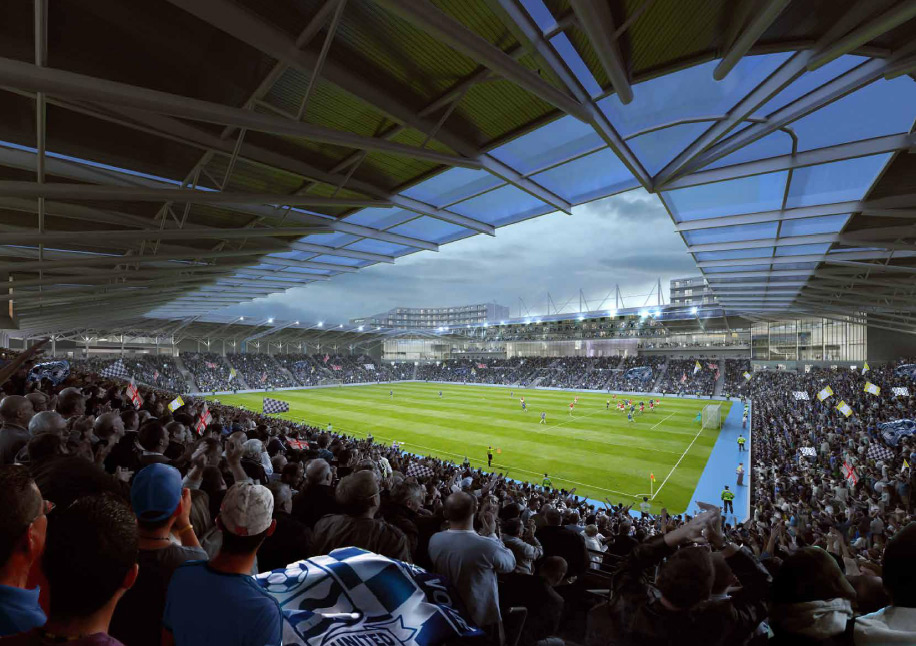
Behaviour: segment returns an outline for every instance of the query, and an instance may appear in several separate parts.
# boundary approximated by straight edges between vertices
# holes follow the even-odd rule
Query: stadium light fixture
[[[244,321],[244,316],[240,316],[239,319],[240,321]]]
[[[500,325],[504,326],[506,325],[506,321],[502,321],[501,320]]]
[[[340,324],[339,323],[338,328],[343,328],[343,326],[344,325]]]
[[[581,322],[584,321],[585,317],[583,316],[579,316],[577,320]]]
[[[691,314],[696,315],[698,312],[698,307],[695,306],[690,308],[692,309],[690,310]]]
[[[639,316],[643,319],[648,318],[649,314],[650,313],[646,310],[641,310]]]
[[[608,316],[612,318],[616,317],[617,315],[617,310],[615,309],[613,309],[608,311]]]
[[[323,327],[324,323],[319,321],[317,324],[317,327]]]
[[[274,320],[273,318],[268,318],[267,323],[271,324],[275,321]]]
[[[301,323],[298,321],[299,320],[295,321],[295,325],[299,325]]]
[[[364,328],[362,327],[364,326],[359,326],[358,329],[358,331],[362,332]]]

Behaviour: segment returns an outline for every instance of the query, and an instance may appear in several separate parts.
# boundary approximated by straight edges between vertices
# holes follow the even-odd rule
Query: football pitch
[[[474,467],[487,467],[487,446],[494,447],[493,470],[539,485],[546,471],[555,487],[576,488],[576,494],[601,501],[632,503],[650,495],[650,474],[655,474],[653,512],[665,507],[672,513],[684,512],[716,441],[718,430],[702,430],[695,418],[706,403],[721,403],[723,422],[732,403],[665,397],[654,411],[650,411],[647,397],[636,395],[614,395],[451,384],[404,382],[396,383],[212,396],[222,402],[260,412],[264,395],[290,403],[290,411],[279,416],[326,428],[330,422],[334,431],[365,438],[370,432],[379,443],[399,442],[411,453],[434,456],[460,463],[466,456]],[[625,398],[646,402],[645,413],[635,415],[632,423],[615,405]],[[579,399],[571,415],[568,407],[577,395]],[[520,398],[524,396],[528,411],[521,409]],[[541,413],[546,411],[546,424],[540,424]]]

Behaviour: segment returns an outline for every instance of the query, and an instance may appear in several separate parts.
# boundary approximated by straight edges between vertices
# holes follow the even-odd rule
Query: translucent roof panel
[[[713,70],[719,61],[711,61],[671,74],[648,80],[633,86],[634,100],[628,105],[623,105],[615,94],[599,101],[598,105],[608,117],[620,134],[626,137],[639,131],[686,118],[718,117],[728,112],[736,103],[774,71],[790,56],[786,52],[743,57],[723,81],[716,81],[713,77]]]
[[[764,222],[766,223],[737,225],[687,231],[682,232],[685,239],[691,245],[764,239],[775,238],[777,234],[777,222]]]
[[[654,175],[664,168],[679,152],[688,146],[710,127],[711,123],[707,122],[699,122],[676,125],[642,134],[630,139],[627,143],[649,173]]]
[[[787,172],[779,172],[668,191],[662,193],[676,221],[680,222],[722,216],[772,210],[781,208]]]
[[[491,155],[522,173],[529,173],[546,168],[586,153],[594,151],[606,145],[594,128],[570,116],[565,116],[490,151]],[[455,172],[451,170],[443,174]]]
[[[322,245],[337,247],[345,245],[360,239],[359,237],[344,233],[334,233],[329,235],[322,235],[320,239]]]
[[[533,215],[556,210],[537,198],[514,186],[507,185],[452,206],[451,210],[463,215],[494,225],[526,218]]]
[[[279,265],[262,264],[257,267],[263,269],[282,269],[283,273],[307,274],[328,275],[333,273],[329,270],[313,269],[309,268],[295,267],[290,267]]]
[[[751,258],[756,258],[772,254],[772,246],[765,248],[740,249],[710,252],[698,252],[694,254],[697,261],[734,259]]]
[[[561,32],[549,40],[551,44],[586,91],[593,98],[602,94],[603,90],[590,71],[565,33]]]
[[[754,265],[737,265],[713,267],[707,267],[703,268],[703,273],[723,273],[755,271],[766,271],[770,270],[770,264],[756,264]]]
[[[759,139],[713,162],[704,168],[714,168],[733,165],[792,153],[792,140],[788,133],[781,131],[777,131]]]
[[[793,174],[786,207],[790,208],[862,199],[882,169],[890,158],[891,154],[882,154],[797,169]]]
[[[830,247],[830,244],[808,244],[804,245],[793,245],[777,247],[776,252],[776,256],[790,256],[816,254],[825,254]]]
[[[849,217],[849,214],[824,216],[800,219],[783,220],[780,231],[781,236],[786,237],[838,232],[844,227]]]
[[[522,5],[543,33],[552,30],[556,25],[556,20],[551,12],[545,5],[542,0],[521,0]]]
[[[860,56],[846,55],[832,61],[812,72],[806,72],[769,100],[762,106],[754,112],[753,116],[764,117],[782,108],[821,86],[869,59]]]
[[[467,233],[467,229],[463,227],[439,220],[427,216],[423,216],[416,219],[388,230],[391,233],[407,236],[430,242],[439,243],[449,239],[457,234]]]
[[[799,150],[802,151],[886,135],[909,132],[913,124],[914,114],[913,106],[916,102],[916,83],[907,75],[889,80],[880,79],[819,109],[811,114],[790,124],[799,139]]]
[[[551,191],[574,204],[588,201],[634,188],[639,184],[617,156],[608,149],[603,149],[584,157],[532,176],[532,179]]]
[[[377,240],[363,239],[347,246],[346,249],[350,250],[381,254],[385,255],[398,256],[408,252],[413,251],[414,248]]]
[[[493,188],[503,183],[501,179],[486,171],[455,167],[427,179],[401,192],[405,196],[439,207],[449,204]]]
[[[344,219],[346,222],[368,226],[373,228],[380,229],[391,227],[417,217],[416,213],[395,208],[381,208],[372,207],[362,209]]]
[[[329,264],[341,265],[353,267],[359,267],[368,264],[368,261],[353,258],[327,255],[321,255],[312,258],[313,261],[326,263]]]

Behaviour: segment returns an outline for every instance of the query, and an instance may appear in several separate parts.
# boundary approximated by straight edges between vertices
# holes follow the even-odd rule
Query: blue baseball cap
[[[160,463],[155,463],[145,467],[137,473],[133,480],[131,488],[131,504],[134,512],[141,522],[158,522],[166,519],[173,514],[181,501],[182,491],[182,477],[180,473],[175,467]]]

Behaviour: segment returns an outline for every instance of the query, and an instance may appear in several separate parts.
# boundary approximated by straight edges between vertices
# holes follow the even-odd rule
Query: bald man
[[[29,393],[25,396],[31,401],[35,413],[46,411],[49,409],[50,399],[45,393],[38,391]]]
[[[10,395],[0,401],[0,449],[0,464],[12,464],[18,452],[26,445],[30,438],[29,433],[27,429],[30,421],[34,414],[32,403],[25,397],[17,395]]]
[[[67,387],[58,395],[57,411],[66,419],[83,416],[85,413],[85,398],[79,388],[73,387]]]

